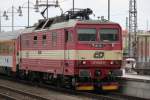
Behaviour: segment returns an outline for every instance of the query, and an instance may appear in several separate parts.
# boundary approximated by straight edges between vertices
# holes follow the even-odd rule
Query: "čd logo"
[[[104,52],[96,51],[94,54],[94,58],[103,58],[104,56]]]

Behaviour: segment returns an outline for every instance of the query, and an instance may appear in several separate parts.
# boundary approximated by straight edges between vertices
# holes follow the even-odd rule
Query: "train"
[[[88,91],[97,89],[107,91],[112,90],[116,90],[119,88],[119,84],[115,77],[121,75],[121,68],[123,56],[122,49],[122,31],[121,27],[118,23],[112,22],[105,20],[94,20],[89,18],[89,15],[93,12],[88,8],[86,9],[82,9],[75,11],[68,11],[68,13],[63,15],[51,18],[39,20],[33,27],[29,27],[24,29],[18,30],[11,32],[4,32],[0,33],[0,73],[6,74],[10,76],[14,76],[18,78],[30,80],[34,81],[35,80],[46,82],[61,86],[72,88],[76,90],[81,90]]]
[[[145,75],[150,75],[150,42],[149,44],[150,40],[150,34],[148,33],[141,33],[143,34],[138,34],[137,37],[137,41],[136,48],[137,46],[136,53],[137,51],[136,56],[136,66],[134,70],[138,73],[136,74]]]

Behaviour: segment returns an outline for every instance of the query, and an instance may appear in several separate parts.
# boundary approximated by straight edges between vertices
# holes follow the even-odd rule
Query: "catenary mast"
[[[136,57],[136,48],[137,34],[137,5],[136,0],[129,0],[129,38],[128,47],[128,51],[129,57],[137,58]]]

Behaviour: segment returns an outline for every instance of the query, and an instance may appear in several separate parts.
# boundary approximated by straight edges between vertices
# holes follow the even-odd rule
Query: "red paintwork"
[[[96,24],[90,25],[92,24],[85,24],[79,23],[75,26],[77,27],[67,28],[68,31],[72,33],[73,37],[73,41],[65,43],[65,34],[64,29],[60,29],[44,32],[30,33],[22,34],[21,37],[18,38],[18,45],[17,50],[21,51],[24,50],[122,50],[122,36],[121,31],[122,33],[120,26],[117,24]],[[78,75],[79,75],[79,70],[82,69],[89,69],[92,74],[92,77],[94,77],[94,73],[95,69],[99,68],[102,72],[102,76],[100,78],[106,77],[109,71],[109,70],[115,68],[113,69],[119,68],[121,67],[121,63],[118,65],[113,65],[107,64],[101,65],[91,64],[94,61],[87,61],[91,63],[88,65],[87,66],[83,65],[78,65],[75,60],[69,61],[71,60],[55,60],[31,59],[22,59],[21,57],[21,61],[20,65],[21,65],[20,69],[28,71],[28,70],[35,71],[46,72],[56,74],[61,74],[74,76],[75,74]],[[113,47],[112,48],[112,43],[105,43],[103,48],[99,48],[91,47],[92,43],[97,44],[99,39],[97,37],[97,42],[78,42],[77,39],[76,28],[94,28],[98,29],[105,28],[118,28],[119,30],[119,41],[115,42]],[[57,42],[55,47],[52,47],[52,41],[51,36],[52,38],[52,32],[56,32],[58,33]],[[45,34],[47,35],[47,43],[44,47],[42,44],[42,35]],[[36,34],[38,38],[38,41],[36,46],[33,45],[33,38]],[[30,45],[27,47],[24,41],[26,39],[30,40],[29,43]],[[111,61],[105,61],[108,63]],[[65,64],[68,63],[69,63],[69,65]],[[20,40],[21,38],[21,42]]]

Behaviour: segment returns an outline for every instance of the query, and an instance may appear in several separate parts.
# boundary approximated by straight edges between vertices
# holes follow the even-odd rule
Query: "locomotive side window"
[[[32,43],[37,44],[37,36],[34,36],[34,42]]]
[[[100,41],[105,41],[103,42],[108,41],[118,41],[119,40],[119,36],[118,31],[117,29],[102,29],[99,31]]]
[[[55,33],[52,33],[52,46],[56,46],[57,38],[57,33],[53,32]]]
[[[68,34],[68,41],[73,41],[72,34],[70,31]]]
[[[73,37],[71,32],[66,31],[66,42],[73,41]]]
[[[46,37],[47,39],[46,35],[43,35],[42,38],[42,44],[45,45],[46,43]]]
[[[78,36],[78,40],[81,41],[96,41],[96,29],[79,29],[77,30]]]

